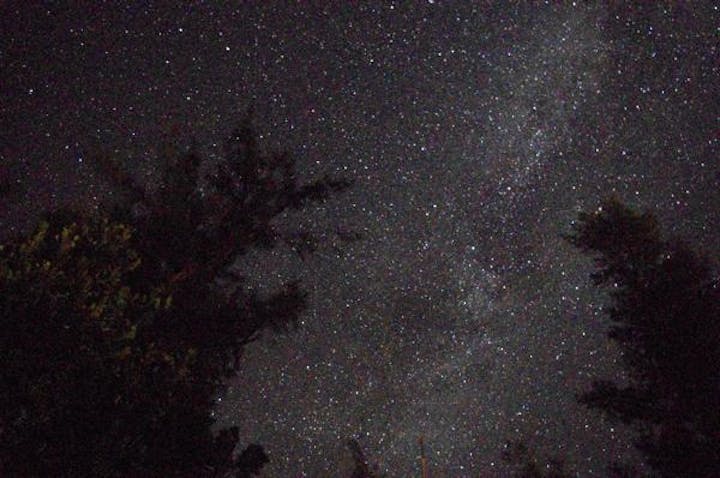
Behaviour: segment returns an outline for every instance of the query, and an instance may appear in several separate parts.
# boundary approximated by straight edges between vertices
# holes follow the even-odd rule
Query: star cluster
[[[574,394],[598,377],[617,376],[616,353],[604,338],[603,297],[587,283],[590,264],[560,238],[576,215],[612,193],[635,206],[654,209],[669,231],[718,254],[720,222],[718,8],[710,2],[635,6],[607,5],[424,1],[420,2],[281,4],[259,2],[240,7],[194,4],[70,7],[4,3],[1,8],[3,86],[0,92],[0,181],[11,186],[15,201],[0,205],[0,227],[21,228],[34,209],[72,202],[94,205],[109,193],[93,167],[93,156],[112,153],[151,181],[157,140],[195,135],[210,156],[221,151],[222,137],[250,105],[265,146],[294,153],[307,179],[327,173],[357,179],[353,191],[281,221],[327,238],[315,257],[303,261],[284,249],[244,256],[237,265],[248,273],[248,286],[267,292],[287,280],[300,279],[310,294],[310,305],[297,331],[265,338],[247,348],[241,372],[218,402],[216,415],[222,425],[238,424],[243,442],[262,442],[272,458],[266,476],[333,476],[343,459],[346,439],[354,437],[392,477],[417,474],[417,437],[424,435],[434,476],[484,476],[503,473],[500,453],[505,440],[524,440],[544,453],[563,455],[581,476],[602,476],[609,460],[634,459],[626,430],[576,406]],[[336,231],[359,231],[364,240],[349,245],[336,242]]]

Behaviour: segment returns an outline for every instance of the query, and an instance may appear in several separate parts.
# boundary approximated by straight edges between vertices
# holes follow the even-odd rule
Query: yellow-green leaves
[[[121,349],[115,356],[116,359],[121,360],[127,359],[131,354],[132,352],[131,346],[127,345]]]
[[[129,331],[122,337],[123,340],[127,340],[131,341],[135,339],[137,332],[137,324],[133,324]]]
[[[164,288],[159,288],[154,291],[151,297],[151,301],[153,306],[156,310],[168,310],[172,305],[172,295],[167,292]]]
[[[22,245],[21,245],[20,249],[23,254],[31,254],[36,251],[43,242],[47,234],[49,226],[49,223],[43,220],[38,226],[32,236]]]
[[[105,352],[118,359],[128,359],[130,352],[127,342],[136,340],[142,322],[171,307],[173,298],[165,287],[134,283],[132,274],[143,262],[132,244],[133,230],[129,225],[115,222],[107,218],[83,217],[76,220],[56,221],[50,220],[41,222],[34,231],[26,237],[4,244],[0,252],[0,294],[16,291],[15,301],[41,301],[50,311],[62,310],[63,317],[73,329],[91,331],[106,339],[109,347]]]
[[[73,223],[69,225],[62,228],[60,242],[60,254],[65,253],[76,246],[81,237],[77,233],[77,224]]]

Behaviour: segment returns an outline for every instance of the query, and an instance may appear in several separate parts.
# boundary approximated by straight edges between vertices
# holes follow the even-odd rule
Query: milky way
[[[83,12],[60,8],[2,6],[1,180],[14,186],[18,203],[0,205],[0,226],[21,227],[29,201],[47,207],[67,202],[97,203],[108,191],[93,169],[93,154],[115,154],[150,181],[157,139],[196,135],[209,156],[218,153],[222,138],[247,107],[252,105],[264,145],[294,153],[307,179],[326,173],[357,179],[353,191],[302,213],[281,218],[281,227],[302,227],[328,239],[315,256],[302,260],[284,249],[241,257],[237,266],[248,273],[247,286],[267,292],[288,280],[299,279],[310,294],[308,309],[297,331],[265,338],[247,348],[238,377],[218,400],[216,415],[221,425],[238,424],[242,441],[263,443],[272,460],[264,476],[338,476],[337,466],[347,466],[346,440],[355,437],[370,457],[393,476],[417,475],[418,436],[424,435],[434,476],[502,476],[501,450],[507,440],[525,440],[541,454],[562,455],[581,476],[604,475],[609,460],[635,460],[626,430],[576,406],[574,395],[594,379],[618,375],[615,352],[604,337],[603,296],[588,283],[589,262],[561,240],[579,211],[595,207],[601,198],[614,194],[635,206],[656,210],[669,231],[718,254],[720,221],[718,8],[707,1],[685,6],[529,6],[437,1],[350,6],[271,5],[265,2],[236,9],[212,5],[96,8]],[[337,230],[362,232],[363,241],[347,244],[334,243]]]

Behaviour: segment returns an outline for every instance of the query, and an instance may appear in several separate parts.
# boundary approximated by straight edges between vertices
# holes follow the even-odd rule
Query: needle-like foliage
[[[595,212],[581,214],[569,241],[595,258],[597,270],[593,275],[594,283],[608,289],[611,301],[608,314],[612,324],[608,336],[620,345],[624,362],[630,381],[623,386],[611,381],[597,381],[590,391],[581,395],[581,402],[634,425],[639,432],[637,446],[651,466],[663,477],[711,477],[720,474],[720,372],[717,366],[720,361],[720,283],[711,262],[682,244],[665,240],[661,236],[657,222],[651,214],[639,214],[615,200],[608,200]]]

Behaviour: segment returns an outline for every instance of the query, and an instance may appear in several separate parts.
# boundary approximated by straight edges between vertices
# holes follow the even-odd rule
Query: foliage
[[[639,434],[637,445],[649,464],[662,476],[717,476],[720,471],[720,371],[713,364],[720,363],[720,287],[708,260],[680,243],[662,240],[656,219],[651,215],[636,213],[616,200],[607,200],[595,213],[582,213],[569,240],[581,250],[594,256],[598,271],[593,274],[594,283],[610,290],[611,306],[608,313],[612,323],[608,336],[621,346],[624,363],[630,378],[630,385],[622,386],[610,381],[596,382],[590,391],[581,395],[580,401],[637,427]]]
[[[78,474],[105,474],[109,463],[117,464],[119,471],[130,457],[126,453],[139,453],[131,459],[140,459],[140,450],[133,450],[132,442],[140,431],[137,424],[121,418],[128,415],[158,420],[159,416],[150,417],[147,410],[141,410],[141,403],[165,400],[180,388],[174,381],[188,376],[194,361],[194,351],[174,349],[151,339],[145,332],[168,308],[171,298],[166,286],[140,283],[134,278],[143,260],[132,245],[132,230],[129,226],[104,219],[71,220],[57,217],[42,221],[30,237],[3,246],[0,262],[0,314],[3,328],[2,343],[2,421],[3,465],[7,474],[38,475],[53,470],[76,470]]]
[[[261,446],[255,444],[251,444],[240,454],[236,462],[238,469],[237,478],[249,478],[259,474],[264,465],[269,462],[269,459]]]
[[[303,185],[299,185],[293,157],[283,153],[264,153],[260,151],[250,119],[246,118],[239,128],[235,129],[227,142],[225,157],[206,172],[202,172],[204,161],[193,144],[185,150],[171,145],[163,148],[161,161],[163,165],[159,191],[153,195],[132,175],[107,158],[99,158],[105,173],[127,197],[115,212],[136,226],[147,252],[157,256],[165,271],[178,274],[177,279],[207,281],[225,273],[236,257],[251,248],[272,248],[282,241],[300,252],[312,252],[316,239],[306,232],[279,233],[272,222],[285,211],[300,209],[312,202],[324,201],[332,195],[346,190],[353,184],[349,180],[325,178]],[[344,241],[358,240],[357,236],[338,237]],[[202,189],[198,188],[198,182],[206,183]]]
[[[211,433],[213,398],[223,388],[225,378],[235,373],[236,360],[244,345],[256,338],[262,329],[281,330],[295,323],[304,306],[304,293],[293,283],[265,299],[237,287],[221,287],[218,279],[242,280],[229,269],[238,256],[252,248],[268,248],[296,236],[276,233],[271,221],[284,211],[326,198],[350,186],[350,182],[325,179],[301,187],[294,174],[294,161],[285,155],[259,153],[253,131],[247,123],[232,135],[228,155],[211,178],[211,186],[204,192],[198,186],[202,161],[196,150],[167,149],[162,187],[153,193],[115,163],[104,161],[104,172],[124,197],[112,212],[91,216],[69,213],[50,214],[29,237],[15,239],[0,249],[0,311],[3,329],[0,358],[3,362],[0,426],[0,469],[3,475],[158,476],[255,475],[268,460],[261,446],[251,445],[236,457],[237,429],[224,430],[216,436]]]

